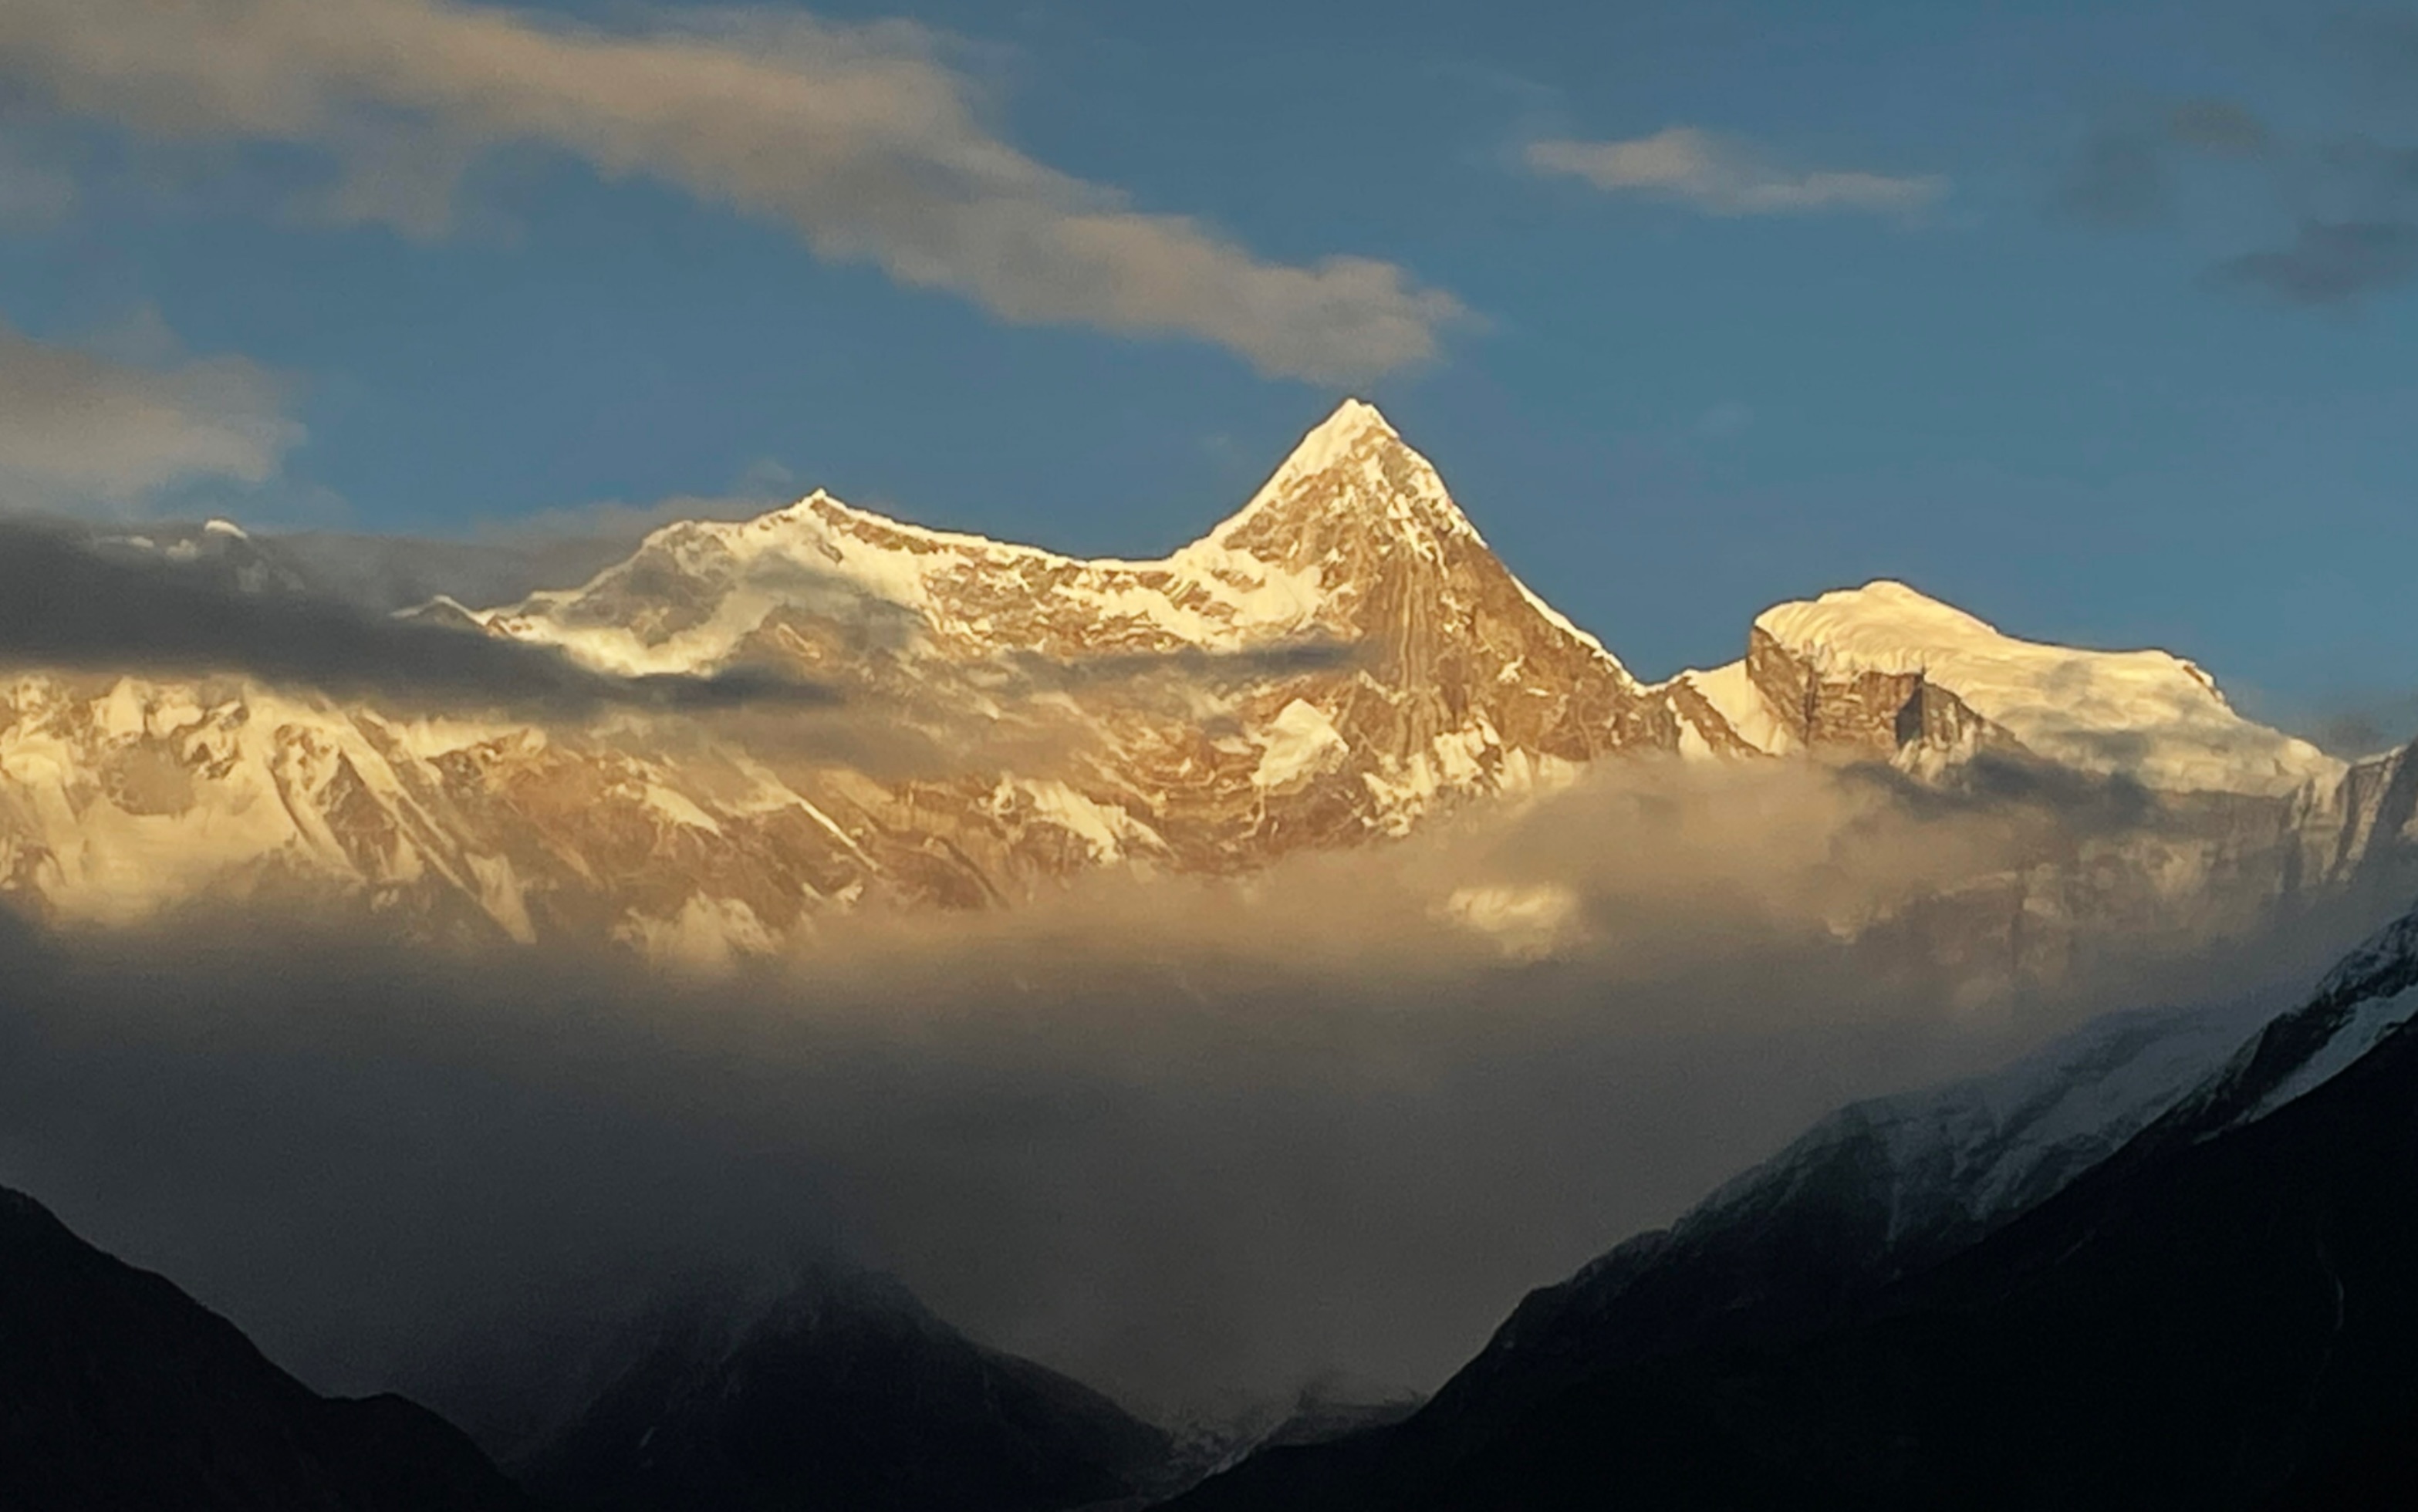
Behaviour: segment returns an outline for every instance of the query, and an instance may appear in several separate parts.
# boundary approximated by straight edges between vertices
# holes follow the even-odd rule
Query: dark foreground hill
[[[940,1320],[894,1280],[820,1264],[767,1288],[719,1287],[686,1296],[645,1321],[619,1353],[620,1365],[575,1420],[530,1460],[523,1478],[558,1505],[620,1512],[770,1512],[825,1507],[851,1512],[1045,1512],[1140,1497],[1168,1470],[1169,1438],[1080,1383],[1031,1362],[978,1345]]]
[[[462,1434],[425,1410],[392,1396],[346,1401],[321,1397],[264,1358],[238,1330],[159,1276],[130,1267],[83,1242],[30,1198],[0,1188],[0,1508],[9,1512],[503,1512],[528,1505],[519,1492]]]

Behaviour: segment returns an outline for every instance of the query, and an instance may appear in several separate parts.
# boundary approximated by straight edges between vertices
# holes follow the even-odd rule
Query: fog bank
[[[976,1336],[1070,1371],[1153,1413],[1209,1410],[1328,1374],[1428,1389],[1476,1349],[1521,1294],[1678,1210],[1841,1102],[1990,1066],[2104,1008],[2204,997],[2319,968],[2357,910],[2276,935],[2161,940],[2082,956],[2060,981],[2027,981],[1870,923],[1912,893],[1934,893],[2142,819],[2125,797],[1998,783],[1932,794],[1873,774],[1639,768],[1496,820],[1223,883],[1104,877],[1017,911],[834,918],[812,955],[718,976],[659,973],[627,958],[536,950],[446,954],[360,924],[217,915],[139,934],[56,934],[14,924],[0,944],[0,1182],[30,1190],[99,1244],[173,1276],[323,1390],[405,1388],[498,1436],[586,1342],[668,1281],[703,1268],[830,1252],[893,1272]]]

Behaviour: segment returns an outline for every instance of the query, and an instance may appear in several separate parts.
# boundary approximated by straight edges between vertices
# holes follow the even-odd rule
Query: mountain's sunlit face
[[[1612,3],[1171,7],[558,0],[0,0],[0,1508],[965,1512],[1439,1512],[1601,1506],[2317,1507],[2418,1504],[2418,1209],[2407,1111],[2418,1092],[2418,727],[2405,634],[2418,198],[2418,13],[2407,6]]]

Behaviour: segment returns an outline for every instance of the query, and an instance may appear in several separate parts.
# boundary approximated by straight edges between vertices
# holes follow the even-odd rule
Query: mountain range
[[[2045,769],[2139,799],[2143,832],[1975,885],[1967,923],[2022,968],[2082,921],[2327,896],[2380,873],[2398,879],[2418,815],[2418,774],[2402,753],[2349,764],[2240,715],[2200,668],[2163,651],[2104,652],[2027,643],[1893,581],[1830,592],[1756,616],[1738,662],[1649,683],[1523,586],[1492,552],[1435,471],[1371,406],[1350,401],[1310,434],[1236,515],[1159,561],[1083,560],[888,520],[819,494],[754,520],[672,523],[585,579],[483,608],[441,591],[402,611],[414,628],[553,649],[602,679],[757,678],[816,690],[826,708],[748,720],[622,710],[603,717],[536,717],[467,698],[437,707],[328,692],[246,667],[60,666],[21,654],[0,677],[0,891],[53,919],[131,923],[206,898],[341,899],[441,937],[624,942],[657,956],[716,959],[790,947],[834,918],[865,909],[994,907],[1105,867],[1158,875],[1249,873],[1293,853],[1371,845],[1482,803],[1556,791],[1610,758],[1751,764],[1777,758],[1877,764],[1935,783],[1979,771]],[[594,558],[261,536],[220,523],[92,535],[82,545],[118,563],[248,599],[334,600],[384,609],[400,590],[505,588]]]

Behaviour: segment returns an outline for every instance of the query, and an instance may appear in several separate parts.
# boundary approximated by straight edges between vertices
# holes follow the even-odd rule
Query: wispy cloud
[[[606,176],[647,176],[710,201],[788,223],[820,257],[875,263],[902,284],[955,291],[1013,323],[1074,323],[1126,334],[1188,336],[1228,348],[1269,374],[1339,381],[1428,361],[1462,307],[1385,261],[1342,256],[1306,266],[1266,261],[1193,219],[1134,209],[1116,191],[1058,171],[1018,151],[981,122],[972,84],[945,61],[943,39],[912,23],[834,24],[786,9],[659,11],[640,29],[613,31],[446,0],[13,0],[0,9],[0,69],[58,108],[164,139],[300,144],[335,155],[347,172],[325,208],[341,217],[387,221],[424,235],[442,227],[460,172],[486,150],[535,143],[577,157]]]
[[[1895,176],[1861,171],[1801,171],[1780,166],[1749,145],[1690,127],[1673,126],[1646,137],[1615,141],[1543,140],[1528,145],[1525,163],[1537,173],[1575,176],[1606,192],[1641,192],[1676,199],[1715,216],[1748,216],[1853,211],[1905,214],[1921,208],[1946,194],[1950,181],[1941,176]]]
[[[2178,144],[2222,158],[2241,160],[2257,157],[2272,145],[2272,134],[2263,119],[2242,103],[2219,98],[2205,97],[2182,100],[2167,111],[2165,131]]]
[[[2288,246],[2235,257],[2215,269],[2221,279],[2252,286],[2291,303],[2313,306],[2348,304],[2373,294],[2418,280],[2418,224],[2403,221],[2328,222],[2305,221]]]
[[[0,512],[22,507],[125,512],[160,490],[192,480],[212,479],[256,484],[269,481],[304,432],[284,411],[285,385],[266,369],[239,357],[185,359],[164,354],[159,362],[135,362],[74,346],[38,342],[0,323]]]
[[[2189,156],[2239,164],[2272,155],[2279,144],[2264,118],[2240,101],[2201,96],[2174,102],[2150,115],[2096,122],[2063,166],[2052,193],[2053,207],[2073,219],[2109,229],[2141,228],[2163,221],[2173,209],[2179,157]]]
[[[2090,131],[2064,164],[2051,191],[2050,206],[2058,214],[2104,230],[2139,229],[2162,222],[2171,211],[2173,192],[2165,153],[2170,144],[2164,134],[2104,125]]]
[[[2211,282],[2265,295],[2302,307],[2345,307],[2418,279],[2418,150],[2359,135],[2336,135],[2294,141],[2275,130],[2246,104],[2223,99],[2196,99],[2126,120],[2104,120],[2093,126],[2064,166],[2051,199],[2054,209],[2085,223],[2110,230],[2143,230],[2179,219],[2187,167],[2225,173],[2228,205],[2241,200],[2242,172],[2256,174],[2249,187],[2293,219],[2289,240],[2225,259],[2209,270]]]

